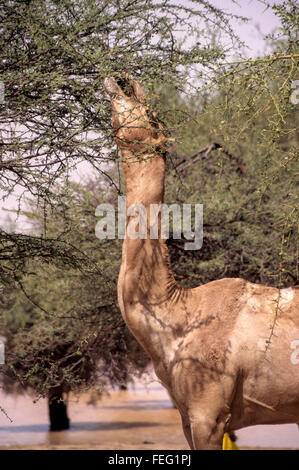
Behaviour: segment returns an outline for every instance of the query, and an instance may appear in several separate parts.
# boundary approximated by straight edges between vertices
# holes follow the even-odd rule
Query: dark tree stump
[[[67,415],[67,406],[64,400],[63,395],[63,391],[61,387],[56,387],[49,390],[48,395],[48,403],[50,426],[50,431],[59,431],[69,429],[70,423],[69,419]]]

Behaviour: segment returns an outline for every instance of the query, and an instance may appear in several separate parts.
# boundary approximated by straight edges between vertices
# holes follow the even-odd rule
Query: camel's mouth
[[[133,87],[129,78],[118,76],[120,77],[115,77],[115,80],[117,84],[127,96],[132,96],[134,93]]]

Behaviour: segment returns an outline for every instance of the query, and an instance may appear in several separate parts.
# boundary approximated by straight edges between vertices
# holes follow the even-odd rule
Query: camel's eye
[[[117,76],[116,81],[118,85],[124,92],[127,96],[131,96],[133,93],[133,88],[129,79],[120,77],[118,77]]]

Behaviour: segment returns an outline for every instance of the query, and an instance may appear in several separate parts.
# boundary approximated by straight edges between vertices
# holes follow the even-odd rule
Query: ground
[[[178,411],[174,409],[167,393],[161,386],[157,380],[151,376],[143,381],[139,381],[127,391],[114,390],[107,396],[95,403],[90,392],[78,397],[70,396],[68,405],[71,427],[69,431],[55,432],[48,432],[47,402],[43,399],[34,404],[31,397],[25,396],[11,397],[0,394],[0,403],[13,421],[11,424],[4,414],[0,412],[0,449],[53,449],[70,450],[74,449],[93,450],[107,449],[112,450],[150,449],[159,450],[189,450],[182,431],[180,417]],[[282,426],[258,426],[241,430],[237,432],[238,439],[237,443],[241,449],[285,449],[290,448],[299,450],[299,432],[296,425],[286,425]]]

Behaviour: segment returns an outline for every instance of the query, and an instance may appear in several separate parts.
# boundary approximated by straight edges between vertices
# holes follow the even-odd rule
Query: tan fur
[[[299,421],[299,366],[291,362],[291,343],[299,338],[299,292],[297,288],[278,289],[250,283],[242,279],[221,279],[193,289],[185,289],[177,285],[169,268],[166,240],[150,240],[149,236],[144,240],[124,240],[118,287],[118,298],[122,314],[129,328],[152,359],[157,375],[168,390],[181,415],[184,432],[191,449],[221,449],[223,433],[250,425],[272,423],[291,423]],[[163,203],[165,167],[163,152],[167,139],[163,134],[161,125],[149,120],[144,94],[139,84],[130,77],[125,77],[131,84],[132,92],[127,96],[113,78],[105,79],[105,87],[111,98],[115,136],[123,157],[123,166],[127,187],[127,207],[134,203],[142,203],[147,209],[149,219],[149,205]]]

